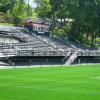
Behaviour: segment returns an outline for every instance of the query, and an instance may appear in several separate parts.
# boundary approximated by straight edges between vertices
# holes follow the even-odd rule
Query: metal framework
[[[32,56],[41,56],[39,57],[46,56],[50,56],[63,57],[62,62],[63,64],[65,61],[65,64],[70,64],[79,56],[100,56],[100,50],[93,50],[87,49],[87,48],[83,50],[82,48],[78,48],[73,44],[65,43],[62,41],[56,38],[49,37],[45,36],[38,36],[33,33],[34,34],[30,35],[27,29],[19,27],[10,27],[0,26],[0,36],[1,36],[0,38],[2,41],[1,43],[0,41],[0,58],[6,58],[13,57],[24,56],[22,57],[29,56],[27,57]],[[12,38],[17,39],[17,42],[12,42],[13,40],[12,41],[10,40],[5,41],[7,37],[8,40],[8,36],[11,40]],[[2,40],[2,39],[2,37],[4,39]]]

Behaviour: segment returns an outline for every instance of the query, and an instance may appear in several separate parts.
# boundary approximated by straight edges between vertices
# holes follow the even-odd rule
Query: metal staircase
[[[78,57],[77,53],[78,55],[78,51],[77,51],[73,53],[72,53],[66,62],[65,65],[69,65],[73,63],[72,62]]]
[[[69,51],[66,56],[62,59],[62,63],[63,65],[66,61],[67,58],[68,60],[68,58],[71,54],[73,52]]]

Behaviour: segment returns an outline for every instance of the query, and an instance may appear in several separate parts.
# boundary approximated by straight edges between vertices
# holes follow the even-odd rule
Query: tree
[[[17,0],[15,6],[12,8],[14,9],[12,9],[7,12],[7,16],[12,19],[12,23],[16,24],[14,25],[18,25],[22,24],[22,20],[27,18],[28,17],[32,16],[32,12],[33,12],[32,8],[27,4],[23,1],[25,0]],[[28,13],[28,11],[29,11],[29,12]],[[28,15],[28,16],[27,17],[27,15]]]
[[[37,3],[37,8],[36,6],[35,11],[38,15],[38,17],[40,17],[44,19],[45,18],[50,18],[52,14],[51,13],[51,7],[49,1],[50,0],[35,0],[36,5]]]
[[[87,0],[89,1],[85,0],[70,0],[70,1],[68,0],[67,4],[65,5],[67,5],[69,9],[66,10],[69,10],[69,16],[74,20],[72,26],[71,34],[69,35],[71,39],[82,41],[85,41],[83,40],[88,41],[89,39],[90,36],[91,38],[91,45],[94,45],[96,36],[97,33],[98,35],[100,22],[99,20],[100,16],[98,13],[98,9],[100,9],[100,0]],[[86,40],[84,39],[85,37],[86,39]]]
[[[40,17],[42,16],[44,17],[49,15],[50,17],[51,20],[52,18],[52,23],[55,29],[56,23],[56,19],[61,19],[61,28],[63,28],[62,25],[62,19],[64,19],[69,18],[73,20],[72,24],[69,23],[69,25],[68,24],[67,22],[68,27],[69,26],[71,27],[68,30],[69,34],[68,35],[69,39],[76,41],[84,42],[87,43],[91,43],[89,44],[94,45],[95,43],[96,37],[99,36],[100,32],[100,27],[99,29],[100,23],[100,0],[34,0],[37,2],[37,12]],[[48,11],[46,7],[49,5],[50,7],[49,12],[52,12],[48,14]],[[65,24],[64,28],[66,27],[67,29],[66,23]],[[48,1],[48,5],[46,2]],[[69,31],[70,29],[70,33]]]
[[[0,0],[0,12],[6,13],[7,11],[12,9],[14,6],[16,2],[16,0]]]

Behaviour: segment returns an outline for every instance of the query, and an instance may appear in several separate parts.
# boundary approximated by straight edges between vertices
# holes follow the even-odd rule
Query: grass
[[[87,65],[83,65],[81,66],[64,67],[46,68],[33,68],[27,69],[29,68],[23,69],[8,69],[0,70],[0,100],[100,100],[100,65],[91,65],[85,66]]]

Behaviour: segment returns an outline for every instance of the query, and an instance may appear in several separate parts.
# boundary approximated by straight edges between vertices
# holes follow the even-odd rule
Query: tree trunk
[[[56,26],[55,14],[54,12],[53,17],[53,23],[52,28],[54,29]]]
[[[88,31],[86,34],[86,41],[88,44],[89,35]]]
[[[63,22],[61,17],[61,29],[62,27],[62,22]]]
[[[94,46],[95,35],[94,34],[96,33],[92,32],[94,33],[91,33],[91,45]]]

